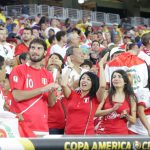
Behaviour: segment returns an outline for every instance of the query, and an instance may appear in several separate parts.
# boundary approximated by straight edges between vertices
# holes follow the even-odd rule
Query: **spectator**
[[[129,126],[129,130],[130,130],[132,134],[145,135],[146,135],[150,136],[150,120],[149,115],[150,117],[149,110],[149,103],[150,93],[149,88],[149,84],[148,82],[148,87],[144,88],[140,88],[136,93],[137,98],[138,102],[138,106],[137,110],[138,116],[136,123],[133,125]]]
[[[53,82],[53,78],[51,73],[41,67],[41,62],[46,53],[45,54],[46,48],[46,44],[43,40],[39,39],[35,39],[33,40],[32,40],[29,46],[29,50],[30,62],[29,64],[23,64],[16,67],[14,69],[11,73],[10,78],[10,84],[14,100],[16,101],[16,104],[18,108],[17,113],[22,114],[24,119],[25,125],[31,129],[33,131],[48,132],[48,115],[47,117],[48,111],[48,102],[51,107],[55,104],[55,97],[53,94],[53,89],[55,84],[51,83]]]
[[[54,106],[53,107],[49,107],[48,112],[48,120],[49,130],[49,134],[64,134],[64,130],[66,122],[67,108],[67,101],[64,96],[62,92],[62,90],[61,85],[56,91],[56,102]],[[52,64],[49,64],[48,69],[49,70],[53,72],[53,76],[56,83],[59,83],[61,75],[62,70],[61,69],[60,65],[54,64],[56,65]],[[52,58],[54,55],[53,53]]]
[[[12,69],[12,66],[13,68],[16,64],[16,61],[14,57],[14,48],[16,48],[12,45],[6,42],[7,32],[6,28],[4,29],[0,29],[0,36],[1,34],[0,41],[0,55],[4,57],[6,64],[6,70],[9,75]]]
[[[62,70],[64,67],[64,62],[63,58],[60,54],[56,53],[54,53],[50,55],[48,62],[47,69],[49,66],[50,65],[58,65]]]
[[[21,44],[17,45],[16,49],[15,50],[15,56],[19,55],[24,52],[28,52],[29,45],[32,39],[32,29],[30,28],[24,28],[22,36],[21,35],[23,42]]]
[[[0,107],[0,111],[4,111],[4,108],[3,108],[5,101],[3,94],[2,87],[4,86],[4,82],[6,75],[5,66],[5,62],[4,57],[0,56],[0,100],[1,102]]]
[[[54,18],[52,18],[51,21],[51,26],[46,28],[45,33],[48,38],[49,38],[48,35],[49,30],[52,29],[55,31],[55,35],[59,30],[60,32],[60,30],[57,25],[58,25],[58,20]]]
[[[94,74],[90,72],[86,72],[82,74],[79,80],[79,84],[80,90],[79,92],[76,92],[72,90],[68,87],[68,83],[69,71],[67,71],[64,75],[61,84],[63,91],[64,95],[67,99],[68,101],[67,114],[66,121],[65,134],[72,134],[84,135],[95,134],[94,129],[94,123],[93,121],[94,115],[99,103],[99,98],[96,94],[99,87],[99,82],[98,77]]]
[[[56,53],[60,54],[64,59],[66,52],[66,48],[63,46],[66,44],[67,40],[66,32],[64,31],[59,31],[59,33],[58,31],[56,35],[57,43],[51,47],[50,55],[51,54]]]
[[[143,50],[144,52],[150,56],[150,32],[148,33],[147,33],[143,35],[141,41],[142,39],[142,42],[145,47]]]
[[[98,108],[96,114],[96,116],[102,117],[102,119],[98,129],[97,130],[97,134],[128,134],[128,130],[127,123],[135,123],[136,121],[136,98],[135,96],[128,77],[126,72],[122,70],[117,70],[113,72],[111,80],[111,86],[108,92],[106,89],[106,82],[104,70],[104,64],[106,63],[107,59],[109,53],[106,53],[99,63],[100,71],[100,89],[98,94],[99,94],[101,101],[101,103]]]
[[[19,64],[26,64],[29,60],[29,54],[27,53],[23,53],[19,55]]]
[[[71,66],[71,72],[69,78],[69,84],[72,88],[76,89],[78,86],[78,82],[81,74],[82,76],[83,72],[88,71],[86,70],[81,68],[80,66],[84,61],[84,56],[82,51],[81,48],[77,47],[69,47],[67,50],[66,54],[67,58],[67,66],[64,67],[62,75],[63,74],[69,69],[69,71]]]

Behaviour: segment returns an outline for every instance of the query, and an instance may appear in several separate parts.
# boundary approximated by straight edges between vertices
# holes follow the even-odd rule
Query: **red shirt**
[[[26,65],[27,64],[22,64],[24,65],[20,65],[13,69],[10,75],[10,85],[13,92],[14,89],[21,90],[31,90],[45,86],[50,83],[53,82],[53,78],[51,73],[44,69],[36,69]],[[37,102],[30,108],[25,112],[23,114],[24,120],[29,128],[33,130],[34,131],[48,131],[48,93],[44,93],[40,100]],[[37,100],[41,95],[38,95],[30,99],[19,102],[16,102],[16,105],[18,109],[16,109],[17,113],[20,113],[30,106],[33,102]]]
[[[28,52],[28,48],[24,43],[20,43],[22,44],[17,45],[15,49],[15,56],[20,55],[20,54]]]
[[[97,130],[97,134],[128,134],[127,121],[127,120],[122,118],[121,120],[120,116],[123,110],[127,110],[128,114],[130,111],[130,105],[127,99],[125,99],[121,106],[115,111],[107,115],[103,116],[101,121]],[[104,110],[111,108],[112,108],[115,103],[114,101],[112,106],[109,101],[109,97],[107,97],[106,101],[103,107],[103,111]]]
[[[10,110],[11,105],[13,97],[12,94],[11,90],[10,92],[9,90],[7,94],[4,93],[4,96],[6,104],[9,110]]]
[[[49,107],[48,112],[48,123],[49,129],[63,129],[65,128],[66,120],[65,122],[66,113],[63,108],[64,105],[66,111],[67,107],[67,101],[64,97],[62,100],[57,100],[54,106],[53,107]]]
[[[99,104],[98,100],[95,98],[94,97],[91,101],[89,96],[84,96],[86,97],[81,98],[81,94],[74,91],[72,91],[71,94],[68,99],[68,103],[67,116],[66,121],[65,134],[76,134],[83,135],[84,133],[86,134],[95,134],[94,129],[94,116],[96,111]],[[85,129],[87,125],[87,128],[86,133],[85,133]]]

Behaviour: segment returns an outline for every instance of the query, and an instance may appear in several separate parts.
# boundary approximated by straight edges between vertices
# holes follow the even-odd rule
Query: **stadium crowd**
[[[10,131],[6,130],[6,125],[13,130],[10,132],[16,132],[15,137],[36,137],[40,135],[53,134],[78,135],[94,135],[113,134],[126,135],[130,134],[135,135],[150,135],[150,84],[149,80],[150,74],[150,31],[147,26],[137,26],[128,28],[124,25],[114,23],[111,27],[105,24],[95,27],[88,16],[74,23],[68,18],[63,22],[56,18],[49,19],[48,16],[42,16],[39,14],[34,17],[23,15],[17,18],[6,17],[1,10],[0,15],[0,109],[2,122],[0,125],[0,137],[9,137]],[[19,122],[7,124],[7,119],[14,121],[14,116],[11,114],[15,114],[15,118]]]

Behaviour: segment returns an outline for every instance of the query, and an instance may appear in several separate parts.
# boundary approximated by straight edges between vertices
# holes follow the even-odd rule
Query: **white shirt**
[[[12,45],[6,42],[2,44],[0,44],[0,54],[3,58],[4,57],[5,60],[13,59],[14,55],[15,46]],[[10,74],[10,73],[12,69],[12,67],[8,65],[6,67],[6,73]]]
[[[81,73],[79,73],[74,69],[72,69],[72,70],[69,77],[69,82],[73,81],[71,80],[74,79],[74,81],[79,80],[80,77],[83,73],[89,71],[80,67],[81,71]],[[62,75],[68,70],[68,66],[65,66],[63,70],[62,71]]]
[[[150,92],[148,88],[141,88],[137,90],[136,94],[138,102],[138,103],[142,103],[140,102],[144,103],[145,107],[148,108],[150,107]],[[130,130],[140,135],[148,135],[148,133],[146,129],[142,123],[140,119],[141,118],[137,118],[136,123],[128,126],[129,130]],[[149,123],[150,123],[150,115],[146,115],[146,117]]]
[[[140,51],[138,55],[138,57],[145,61],[149,67],[150,64],[150,56],[145,53],[146,52]]]
[[[59,31],[60,31],[60,29],[56,27],[50,27],[46,28],[45,32],[47,37],[49,37],[48,34],[49,30],[52,29],[54,30],[55,34]]]
[[[61,47],[57,44],[56,44],[52,46],[50,52],[50,54],[56,53],[60,54],[63,58],[65,57],[67,48],[65,47],[61,48],[63,47]]]

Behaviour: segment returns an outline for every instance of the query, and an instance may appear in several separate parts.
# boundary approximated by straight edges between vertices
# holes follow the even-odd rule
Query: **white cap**
[[[110,51],[110,60],[112,56],[112,55],[117,52],[125,52],[125,50],[124,50],[119,47],[115,47],[111,49],[113,50]]]

